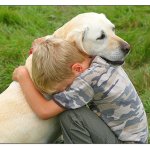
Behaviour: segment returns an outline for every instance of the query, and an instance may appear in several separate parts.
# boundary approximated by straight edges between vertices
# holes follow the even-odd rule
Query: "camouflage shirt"
[[[89,103],[89,106],[111,129],[114,133],[121,141],[132,142],[146,143],[148,136],[148,130],[146,113],[145,113],[143,105],[134,87],[129,79],[127,75],[121,67],[115,67],[107,63],[101,58],[97,55],[93,61],[92,60],[91,66],[78,77],[74,81],[70,88],[60,93],[54,94],[53,98],[56,102],[58,104],[68,109],[75,109],[83,106]]]

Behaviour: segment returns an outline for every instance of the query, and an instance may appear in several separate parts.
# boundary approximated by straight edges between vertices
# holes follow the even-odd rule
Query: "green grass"
[[[131,44],[132,50],[126,61],[126,63],[124,67],[129,76],[142,99],[148,117],[148,121],[150,125],[150,40],[150,6],[0,6],[0,93],[6,89],[12,81],[12,73],[15,67],[19,65],[24,64],[26,57],[27,59],[29,49],[33,40],[40,37],[53,33],[57,28],[61,27],[64,23],[68,21],[73,17],[80,13],[89,12],[105,13],[108,18],[116,25],[116,33]],[[150,143],[150,137],[149,140]]]

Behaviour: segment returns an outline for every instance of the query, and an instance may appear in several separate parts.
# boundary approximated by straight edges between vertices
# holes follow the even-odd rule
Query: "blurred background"
[[[126,63],[124,64],[124,68],[139,94],[142,100],[147,114],[149,124],[150,126],[150,6],[0,6],[0,93],[2,93],[9,85],[12,81],[12,73],[15,68],[20,65],[24,65],[25,61],[29,54],[29,50],[34,39],[51,34],[65,23],[75,16],[81,13],[87,12],[91,12],[104,13],[110,21],[111,20],[115,25],[116,27],[116,34],[121,37],[128,42],[131,46],[131,52],[126,60]],[[150,136],[149,138],[149,144],[150,142]]]

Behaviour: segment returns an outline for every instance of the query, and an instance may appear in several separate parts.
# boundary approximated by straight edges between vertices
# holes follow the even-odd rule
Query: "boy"
[[[47,119],[61,113],[67,109],[75,109],[68,111],[61,115],[60,119],[65,142],[66,143],[146,143],[148,134],[146,114],[141,101],[128,77],[121,68],[112,66],[98,56],[93,59],[87,55],[82,53],[75,47],[68,42],[60,39],[50,38],[37,46],[35,51],[33,54],[33,67],[32,72],[33,80],[38,90],[36,89],[25,68],[21,67],[15,70],[13,75],[13,79],[19,82],[29,104],[38,116],[44,119]],[[39,90],[44,93],[53,94],[52,100],[46,101],[42,95],[38,91]],[[89,106],[97,115],[97,116],[86,108],[84,106],[88,104],[90,102]]]

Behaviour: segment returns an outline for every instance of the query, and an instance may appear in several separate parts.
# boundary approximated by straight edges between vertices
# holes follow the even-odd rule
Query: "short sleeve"
[[[91,86],[85,81],[79,77],[75,79],[73,83],[70,87],[70,88],[64,91],[53,95],[53,100],[59,105],[65,108],[70,109],[74,109],[79,108],[85,105],[93,99],[94,93],[94,92]]]

